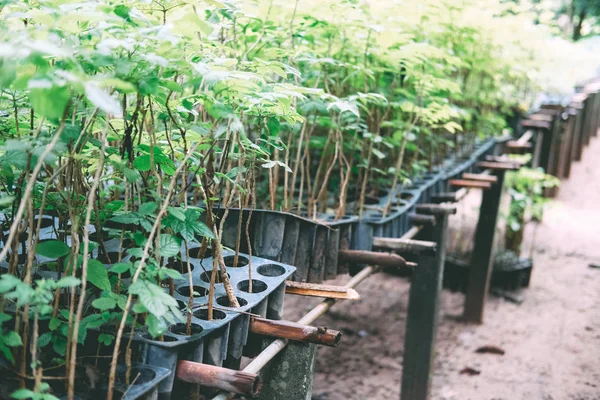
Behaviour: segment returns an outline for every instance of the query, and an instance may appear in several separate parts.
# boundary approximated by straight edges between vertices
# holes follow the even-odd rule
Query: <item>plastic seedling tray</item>
[[[220,366],[228,358],[240,360],[247,344],[249,325],[249,313],[256,314],[272,319],[281,318],[283,310],[283,299],[285,291],[285,280],[295,272],[295,267],[258,257],[252,257],[252,277],[253,293],[248,293],[248,256],[239,254],[238,267],[232,267],[234,252],[228,251],[224,253],[227,272],[241,307],[231,308],[222,283],[215,284],[213,319],[209,321],[207,307],[213,258],[191,259],[193,290],[195,294],[192,322],[192,336],[185,335],[186,323],[181,323],[170,326],[168,331],[162,336],[162,340],[154,340],[144,331],[137,332],[133,338],[137,345],[136,351],[140,362],[158,366],[169,369],[171,373],[159,386],[159,397],[168,398],[173,389],[177,360],[187,360]],[[183,305],[187,304],[190,290],[188,273],[184,273],[181,280],[175,281],[175,297]]]

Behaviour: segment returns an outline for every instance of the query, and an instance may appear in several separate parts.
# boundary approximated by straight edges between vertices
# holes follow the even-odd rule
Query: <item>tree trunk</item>
[[[573,32],[573,41],[578,41],[581,37],[581,31],[583,23],[584,20],[586,16],[586,11],[582,9],[579,13],[579,18],[577,24],[574,25]]]

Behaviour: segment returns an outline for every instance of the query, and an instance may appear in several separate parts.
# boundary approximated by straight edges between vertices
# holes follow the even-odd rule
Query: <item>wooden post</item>
[[[438,312],[440,294],[441,294],[446,244],[448,217],[448,213],[443,213],[436,216],[437,221],[435,225],[424,230],[424,235],[437,244],[437,253],[425,252],[420,254],[418,260],[418,266],[414,271],[411,281],[406,329],[401,390],[400,400],[428,400],[433,373],[437,327],[439,318]]]
[[[316,345],[311,343],[293,342],[289,342],[285,348],[278,353],[268,365],[261,370],[260,375],[263,381],[263,386],[258,400],[286,399],[303,400],[310,400],[312,396],[312,390],[316,349]]]
[[[597,134],[598,127],[600,116],[600,92],[598,92],[597,84],[594,88],[594,92],[595,93],[591,94],[592,100],[592,114],[590,122],[590,127],[586,143],[587,145],[589,142],[591,137],[595,137]]]
[[[576,123],[578,116],[578,110],[575,108],[568,108],[568,117],[566,125],[566,133],[567,137],[564,149],[564,162],[563,166],[562,175],[565,178],[569,178],[572,164],[573,160],[573,147],[575,143],[576,131]]]
[[[493,264],[494,254],[494,247],[495,230],[497,222],[505,172],[504,170],[499,169],[494,172],[498,178],[497,184],[492,186],[490,190],[484,191],[482,199],[479,217],[475,235],[474,247],[472,257],[467,291],[464,310],[464,319],[469,322],[482,323],[483,319],[485,303],[487,296]]]
[[[581,134],[583,119],[583,114],[584,110],[583,107],[579,107],[576,114],[574,118],[575,118],[572,137],[571,152],[570,158],[572,163],[577,160],[577,156],[578,152],[579,144],[581,140]],[[570,169],[568,172],[567,179],[570,175]]]
[[[552,163],[554,158],[552,152],[554,140],[554,134],[556,130],[556,123],[553,123],[550,129],[544,130],[540,140],[542,140],[540,158],[540,164],[539,166],[543,168],[546,173],[550,173]]]
[[[595,97],[596,97],[594,93],[588,93],[588,96],[585,102],[585,117],[583,130],[582,134],[581,149],[582,149],[589,144],[592,127],[592,122],[594,118],[595,106],[594,108]]]

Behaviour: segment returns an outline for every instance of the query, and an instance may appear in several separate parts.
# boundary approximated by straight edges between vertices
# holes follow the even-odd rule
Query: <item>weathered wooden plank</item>
[[[354,289],[350,289],[340,286],[316,284],[300,282],[286,281],[286,293],[290,294],[326,298],[334,298],[341,299],[356,300],[360,298],[359,294]]]
[[[467,173],[462,174],[463,179],[481,181],[483,182],[496,183],[498,178],[493,175],[481,174]]]
[[[482,181],[469,180],[461,179],[454,179],[449,181],[450,186],[457,187],[475,189],[483,189],[485,190],[491,188],[491,183]]]

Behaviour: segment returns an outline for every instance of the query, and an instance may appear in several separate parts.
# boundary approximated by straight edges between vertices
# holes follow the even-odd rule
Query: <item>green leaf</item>
[[[65,87],[54,86],[49,80],[35,80],[39,83],[34,83],[35,88],[31,88],[29,95],[31,104],[34,110],[36,115],[42,116],[52,120],[60,120],[62,117],[69,102],[70,98],[69,90]],[[30,88],[32,83],[30,79]]]
[[[4,356],[4,358],[14,364],[14,359],[11,350],[6,346],[4,346],[1,342],[0,344],[0,351]]]
[[[156,93],[158,89],[159,79],[158,77],[150,74],[143,77],[139,80],[138,87],[140,94],[145,96],[147,95],[151,95]]]
[[[4,322],[6,322],[12,319],[12,316],[8,314],[2,313],[0,313],[0,325]]]
[[[156,209],[158,208],[158,204],[154,202],[146,202],[148,203],[144,203],[139,206],[138,213],[145,216],[148,215],[153,214]]]
[[[14,331],[10,331],[1,337],[0,341],[5,345],[9,347],[15,347],[22,346],[22,342],[21,338],[18,333]]]
[[[113,342],[115,338],[114,336],[109,334],[101,333],[98,337],[98,341],[106,346],[110,346]]]
[[[163,334],[168,328],[167,324],[163,319],[155,317],[153,314],[149,314],[146,320],[146,325],[150,334],[153,338],[157,337]]]
[[[4,89],[8,87],[14,81],[16,77],[16,62],[13,61],[6,58],[0,60],[0,69],[2,70],[2,74],[0,74],[0,93]]]
[[[15,399],[29,399],[34,397],[35,393],[32,391],[28,389],[23,388],[17,390],[11,394],[11,397]]]
[[[7,274],[3,274],[0,278],[0,293],[5,293],[14,289],[17,285],[21,283],[21,280],[14,276],[15,275]]]
[[[72,276],[68,276],[61,279],[56,283],[57,287],[62,288],[73,287],[77,286],[81,283],[80,279]]]
[[[114,10],[115,14],[129,22],[131,22],[131,19],[129,14],[130,10],[128,6],[122,5],[117,5]]]
[[[170,278],[175,280],[179,280],[183,278],[180,272],[176,270],[168,268],[164,268],[163,270],[164,274]]]
[[[58,338],[57,336],[53,342],[53,350],[60,355],[63,356],[65,355],[67,346],[67,342],[66,338],[59,336]]]
[[[181,249],[181,240],[175,236],[168,234],[162,234],[160,238],[160,246],[159,250],[162,257],[170,257],[178,255]]]
[[[9,204],[13,203],[16,197],[14,196],[10,196],[4,196],[0,197],[0,206],[5,206]]]
[[[146,307],[149,312],[157,317],[162,317],[171,309],[177,309],[177,303],[175,299],[169,295],[159,286],[148,281],[138,280],[129,287],[129,292],[138,296],[141,303]]]
[[[36,253],[42,256],[55,259],[68,255],[71,251],[70,247],[63,242],[58,240],[47,240],[37,244],[36,249]]]
[[[132,169],[126,168],[124,168],[124,175],[128,182],[133,183],[139,180],[141,177],[138,171]]]
[[[139,224],[142,219],[137,213],[131,212],[126,212],[128,213],[124,213],[118,214],[110,218],[110,220],[116,222],[126,224]]]
[[[186,218],[185,214],[181,209],[173,207],[168,207],[168,210],[169,214],[180,221],[184,221],[187,219]]]
[[[39,336],[38,341],[38,348],[42,348],[46,346],[51,342],[52,336],[52,332],[47,332]]]
[[[269,118],[266,125],[268,130],[269,136],[273,137],[277,137],[281,129],[280,121],[275,118]]]
[[[130,270],[132,265],[131,263],[127,263],[121,262],[123,263],[118,263],[113,265],[110,269],[110,272],[121,274]]]
[[[116,307],[117,303],[114,299],[106,297],[102,297],[104,298],[100,298],[93,300],[92,305],[93,307],[102,311],[110,310]]]
[[[151,167],[150,159],[150,155],[147,154],[136,157],[134,160],[133,165],[138,171],[147,172],[145,171],[150,171]]]
[[[215,239],[213,231],[203,222],[201,221],[196,221],[193,226],[194,229],[196,233],[209,239]]]
[[[108,273],[106,268],[104,264],[97,260],[88,260],[87,276],[87,280],[93,284],[97,287],[105,291],[111,291],[111,286],[110,282],[108,278]]]
[[[56,330],[62,323],[62,322],[60,319],[56,318],[52,318],[49,323],[49,329],[52,331]]]
[[[84,344],[85,340],[87,336],[88,329],[93,328],[97,328],[103,325],[104,321],[100,314],[91,314],[81,320],[80,327],[78,334],[78,344]]]
[[[136,303],[132,308],[133,312],[137,314],[149,313],[146,307],[142,304],[140,303]]]
[[[16,305],[19,307],[23,306],[26,304],[30,303],[31,299],[34,294],[34,289],[28,284],[20,282],[14,287],[14,291],[9,293],[5,295],[6,297],[16,301]]]

